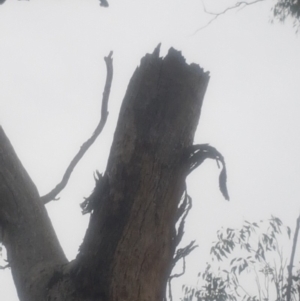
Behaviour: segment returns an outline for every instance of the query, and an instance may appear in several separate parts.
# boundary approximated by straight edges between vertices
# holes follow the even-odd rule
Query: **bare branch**
[[[215,16],[203,26],[197,29],[193,34],[194,35],[200,31],[208,26],[220,16],[226,14],[228,11],[240,8],[240,9],[250,5],[255,4],[259,2],[266,1],[264,0],[255,0],[251,2],[243,1],[239,1],[237,2],[233,5],[228,7],[222,11],[215,13],[217,12],[208,11],[205,6],[205,5],[202,0],[202,2],[203,8],[205,13]]]
[[[0,266],[0,270],[3,270],[9,268],[10,266],[11,265],[7,264],[3,266],[1,264]]]
[[[180,220],[177,232],[174,238],[174,247],[177,247],[181,241],[184,233],[185,220],[189,212],[192,207],[192,198],[188,195],[186,187],[183,195],[181,204],[177,210],[176,219],[176,224]],[[171,301],[173,300],[172,295],[171,282],[173,278],[177,278],[184,275],[186,268],[186,264],[185,259],[194,249],[198,247],[198,245],[193,245],[195,244],[195,240],[190,242],[186,247],[178,249],[175,254],[172,260],[172,271],[176,264],[181,258],[183,261],[183,268],[181,273],[177,274],[170,275],[168,281],[169,300]]]
[[[5,263],[6,262],[8,263],[4,265],[0,265],[0,270],[3,270],[11,267],[10,262],[9,264],[8,260],[4,259]]]
[[[169,293],[169,300],[171,301],[173,300],[172,293],[172,289],[171,282],[173,278],[178,278],[185,274],[186,266],[185,257],[181,258],[183,259],[183,265],[182,272],[178,274],[175,274],[169,277],[168,281]]]
[[[42,202],[45,204],[53,200],[56,200],[56,197],[66,186],[73,170],[77,164],[89,148],[94,142],[102,131],[105,125],[108,116],[108,112],[107,110],[109,97],[113,74],[112,56],[113,52],[111,51],[108,56],[104,58],[106,65],[107,70],[107,74],[106,81],[103,93],[102,101],[101,114],[101,119],[92,136],[83,144],[78,152],[70,163],[66,170],[64,175],[60,183],[51,191],[47,194],[41,197]]]
[[[182,259],[183,263],[182,271],[180,273],[171,275],[170,276],[168,280],[169,294],[169,300],[172,301],[172,293],[171,282],[173,278],[178,278],[185,274],[186,268],[186,263],[185,259],[194,249],[198,247],[198,245],[193,245],[195,244],[195,240],[193,241],[192,241],[185,247],[181,249],[178,249],[172,261],[172,266],[174,267],[177,262],[181,259]]]
[[[174,246],[177,247],[181,241],[184,233],[185,220],[188,214],[192,207],[192,198],[188,195],[186,187],[185,189],[183,199],[183,200],[177,211],[176,218],[176,223],[180,220],[176,236],[174,239]]]
[[[247,6],[260,2],[265,1],[263,0],[255,0],[251,2],[244,1],[240,1],[236,2],[234,5],[228,7],[222,11],[217,13],[215,12],[208,11],[205,6],[203,2],[204,11],[208,14],[214,15],[215,16],[219,16],[226,13],[230,10],[238,8],[242,8],[246,6]]]

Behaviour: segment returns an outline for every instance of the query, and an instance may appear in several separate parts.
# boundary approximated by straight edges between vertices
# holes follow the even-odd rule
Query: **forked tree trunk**
[[[142,59],[140,67],[136,70],[129,84],[122,106],[106,170],[97,183],[94,191],[88,200],[86,208],[92,212],[88,229],[77,258],[72,263],[67,263],[48,218],[44,207],[39,200],[36,189],[14,154],[4,133],[0,133],[0,223],[4,234],[2,238],[7,250],[20,300],[33,301],[53,300],[154,301],[163,300],[175,249],[176,234],[175,225],[177,208],[185,188],[185,180],[188,170],[186,162],[186,150],[192,143],[209,77],[200,67],[194,64],[188,65],[178,51],[171,49],[165,58],[159,58],[159,47],[152,54],[148,54]]]

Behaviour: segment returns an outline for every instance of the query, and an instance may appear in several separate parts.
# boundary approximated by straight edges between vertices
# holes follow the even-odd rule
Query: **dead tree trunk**
[[[39,200],[37,190],[18,160],[3,132],[0,133],[0,223],[3,235],[2,240],[8,251],[9,259],[20,300],[25,301],[59,300],[148,301],[163,300],[167,280],[169,276],[176,243],[176,232],[175,228],[177,208],[185,189],[185,179],[188,172],[186,150],[192,143],[209,77],[199,66],[194,64],[188,65],[179,52],[171,49],[165,58],[159,58],[159,47],[152,55],[148,54],[142,59],[140,66],[135,72],[129,84],[122,106],[106,170],[96,183],[95,189],[84,205],[84,210],[91,212],[90,223],[78,256],[73,262],[67,263],[55,235],[43,204]]]

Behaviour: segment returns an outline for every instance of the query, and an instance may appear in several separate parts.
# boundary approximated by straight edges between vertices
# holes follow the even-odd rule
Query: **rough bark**
[[[185,179],[188,172],[186,161],[186,150],[192,143],[209,77],[199,66],[194,64],[188,65],[180,53],[171,48],[166,58],[159,58],[159,46],[152,55],[148,54],[142,59],[140,66],[135,72],[130,82],[122,105],[106,170],[103,176],[98,180],[94,191],[86,203],[86,209],[91,211],[90,223],[78,256],[73,262],[67,263],[53,230],[43,204],[39,200],[36,188],[29,178],[6,139],[0,140],[0,174],[2,178],[0,185],[0,224],[4,231],[3,242],[7,248],[15,281],[21,300],[39,301],[44,300],[83,300],[132,301],[136,300],[154,301],[163,300],[176,244],[176,212],[185,188]]]
[[[40,288],[45,288],[53,270],[58,266],[67,262],[66,258],[60,246],[46,211],[45,207],[40,200],[37,189],[19,160],[16,155],[8,139],[5,135],[1,126],[0,128],[0,217],[1,239],[7,250],[8,258],[20,300],[43,300],[44,291]],[[33,295],[37,298],[30,299]]]
[[[179,201],[184,191],[187,168],[184,158],[186,148],[191,145],[198,122],[203,98],[208,82],[208,76],[198,65],[187,65],[180,53],[171,48],[165,59],[159,57],[159,48],[154,53],[143,58],[141,65],[135,72],[132,78],[122,105],[106,171],[93,198],[94,205],[89,227],[78,257],[78,283],[83,291],[92,292],[97,296],[102,296],[104,300],[162,300],[165,293],[165,285],[170,272],[171,261],[174,253],[175,225],[175,216]]]

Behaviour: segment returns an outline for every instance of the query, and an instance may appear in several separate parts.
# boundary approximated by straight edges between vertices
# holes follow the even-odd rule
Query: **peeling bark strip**
[[[170,272],[174,249],[174,238],[177,207],[185,188],[185,179],[188,172],[183,160],[184,150],[193,143],[194,134],[199,120],[202,102],[210,76],[195,64],[187,65],[180,52],[171,48],[165,58],[159,58],[159,46],[152,55],[148,54],[142,59],[130,82],[122,105],[106,171],[94,193],[90,223],[73,270],[73,276],[77,286],[85,296],[90,295],[93,300],[142,300],[156,301],[164,299],[166,282]]]

